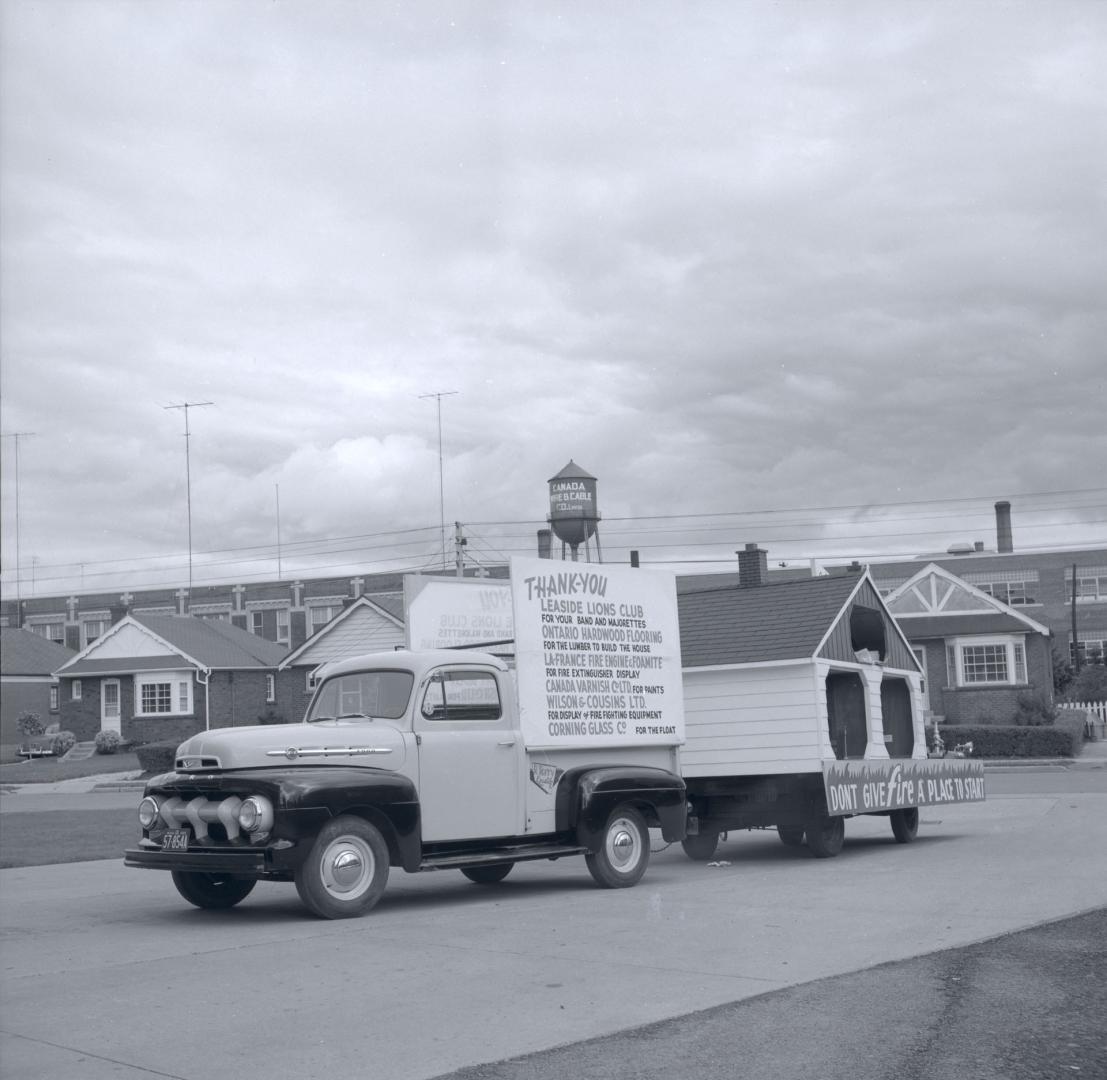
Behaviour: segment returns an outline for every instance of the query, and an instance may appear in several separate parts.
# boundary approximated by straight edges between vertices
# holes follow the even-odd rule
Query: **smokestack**
[[[537,535],[537,553],[539,558],[546,559],[551,559],[552,535],[552,530],[548,529],[539,529]]]
[[[768,571],[767,564],[767,552],[761,549],[754,543],[747,543],[743,549],[737,551],[739,567],[739,587],[757,587],[765,583]]]
[[[1013,544],[1010,507],[1010,501],[1000,501],[995,503],[997,542],[997,552],[1002,553],[1013,553]]]

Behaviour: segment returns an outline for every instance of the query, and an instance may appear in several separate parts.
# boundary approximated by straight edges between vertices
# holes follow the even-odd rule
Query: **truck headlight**
[[[251,834],[268,832],[272,827],[274,819],[274,810],[268,799],[254,795],[244,800],[238,810],[238,822],[243,831]]]
[[[149,796],[145,796],[141,801],[138,808],[138,814],[140,825],[144,830],[148,830],[158,821],[160,813],[160,808],[157,800]]]

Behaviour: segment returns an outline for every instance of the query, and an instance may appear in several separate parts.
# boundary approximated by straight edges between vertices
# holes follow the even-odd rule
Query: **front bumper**
[[[185,851],[166,851],[153,846],[128,849],[124,853],[124,865],[128,867],[172,871],[228,874],[254,878],[286,878],[291,876],[304,856],[295,844],[282,847],[228,849],[224,848],[195,848]]]

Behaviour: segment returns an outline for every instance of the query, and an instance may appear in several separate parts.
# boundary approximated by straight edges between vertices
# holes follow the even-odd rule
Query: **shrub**
[[[260,715],[257,719],[257,724],[264,725],[285,724],[288,722],[283,715],[270,707],[266,712]]]
[[[25,711],[18,716],[17,721],[17,725],[20,733],[26,737],[34,737],[42,735],[44,731],[42,720],[36,713],[29,711]]]
[[[94,742],[95,744],[95,752],[98,754],[115,754],[118,750],[122,741],[120,735],[114,731],[102,730],[96,734]]]
[[[172,771],[174,766],[178,742],[155,742],[137,746],[136,753],[139,764],[144,773],[157,774]]]
[[[1051,702],[1046,699],[1043,694],[1024,691],[1019,694],[1016,700],[1016,712],[1013,719],[1014,724],[1018,726],[1041,726],[1054,724],[1056,719],[1057,711]]]
[[[76,738],[74,733],[70,731],[60,731],[53,737],[52,748],[55,756],[60,757],[69,751],[76,743]]]
[[[1062,723],[1054,726],[943,725],[943,736],[948,746],[971,742],[973,746],[972,758],[1042,758],[1075,757],[1082,746],[1082,720],[1077,724]]]
[[[1079,703],[1107,701],[1107,668],[1102,664],[1085,664],[1068,686],[1065,696],[1066,700]]]

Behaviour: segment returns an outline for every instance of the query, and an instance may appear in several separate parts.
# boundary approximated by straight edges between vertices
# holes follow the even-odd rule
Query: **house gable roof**
[[[73,650],[27,630],[10,627],[0,628],[0,673],[4,676],[46,676],[75,655]]]
[[[112,674],[187,666],[208,671],[276,668],[287,652],[286,648],[219,620],[205,620],[189,616],[128,615],[68,662],[57,669],[58,674],[69,676]]]
[[[751,588],[726,587],[678,594],[682,658],[684,668],[813,658],[827,635],[843,612],[859,583],[859,577],[842,575],[766,584]]]
[[[1025,632],[1031,630],[1049,637],[1050,629],[935,563],[930,563],[892,591],[885,600],[889,609],[912,638],[947,636],[968,633]]]
[[[363,653],[393,647],[404,643],[404,621],[376,599],[361,596],[296,649],[284,656],[279,665],[281,670],[294,666],[315,667],[322,663]],[[398,603],[402,613],[402,597]]]

